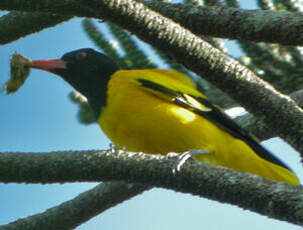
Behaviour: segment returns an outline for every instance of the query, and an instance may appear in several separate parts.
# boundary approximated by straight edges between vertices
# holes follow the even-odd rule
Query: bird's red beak
[[[47,71],[56,74],[55,70],[58,69],[66,69],[66,62],[62,60],[58,59],[52,59],[48,60],[40,60],[32,61],[31,66],[31,68],[33,68]]]

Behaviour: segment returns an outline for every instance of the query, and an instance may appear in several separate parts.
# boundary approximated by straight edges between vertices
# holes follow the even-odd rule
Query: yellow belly
[[[201,149],[208,150],[212,154],[205,154],[195,157],[201,161],[230,168],[235,170],[253,173],[274,180],[295,184],[299,183],[297,177],[289,171],[281,167],[264,160],[254,153],[246,143],[233,137],[228,133],[214,125],[210,122],[202,117],[188,110],[166,101],[126,81],[119,87],[112,87],[109,83],[109,88],[107,106],[103,109],[98,121],[103,131],[116,146],[125,148],[130,151],[160,154],[166,154],[169,152],[184,152],[193,149]],[[132,102],[136,99],[136,103]]]
[[[102,111],[102,115],[99,120],[100,125],[107,136],[119,147],[125,146],[129,151],[141,151],[149,153],[158,153],[165,154],[169,152],[182,152],[189,149],[202,148],[211,149],[210,143],[215,131],[210,127],[211,123],[205,124],[205,120],[198,116],[192,112],[156,97],[143,90],[136,90],[131,91],[131,95],[124,95],[121,91],[111,100],[124,101],[123,104],[113,101]],[[136,98],[136,104],[130,100],[125,98]]]

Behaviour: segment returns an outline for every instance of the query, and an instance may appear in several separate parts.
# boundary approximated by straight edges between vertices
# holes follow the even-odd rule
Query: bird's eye
[[[78,52],[75,56],[76,60],[79,60],[84,58],[88,55],[87,54],[86,52]]]

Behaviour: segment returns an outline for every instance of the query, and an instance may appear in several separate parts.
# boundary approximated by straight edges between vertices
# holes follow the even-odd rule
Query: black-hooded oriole
[[[226,167],[236,170],[256,174],[277,181],[298,185],[299,181],[295,174],[282,162],[260,145],[255,139],[236,124],[223,112],[216,106],[209,102],[205,96],[197,90],[193,81],[185,75],[178,72],[169,70],[147,69],[121,70],[111,58],[92,49],[81,49],[64,54],[61,59],[32,61],[32,68],[42,69],[59,75],[79,92],[86,96],[99,124],[104,132],[117,147],[124,147],[130,151],[166,154],[170,152],[183,152],[193,149],[203,149],[209,153],[196,156],[198,160],[212,164]]]

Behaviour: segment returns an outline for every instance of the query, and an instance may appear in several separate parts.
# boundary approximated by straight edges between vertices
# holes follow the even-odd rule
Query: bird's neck
[[[110,73],[106,74],[107,75],[104,74],[102,78],[98,78],[98,82],[97,80],[93,85],[89,85],[87,91],[83,94],[87,97],[89,105],[92,110],[97,120],[102,110],[102,108],[106,106],[107,97],[107,93],[108,83],[113,72]]]
[[[97,77],[93,83],[94,84],[89,84],[84,87],[80,83],[80,86],[82,90],[78,90],[85,95],[88,101],[89,105],[95,115],[96,121],[101,114],[102,108],[106,106],[108,82],[109,82],[112,74],[119,70],[118,66],[114,66],[106,71],[105,70],[101,77]]]
[[[101,90],[103,91],[99,91],[99,94],[93,95],[91,95],[87,97],[89,105],[93,112],[95,116],[96,120],[98,120],[98,118],[100,115],[102,108],[105,107],[106,103],[106,88],[104,89]]]

